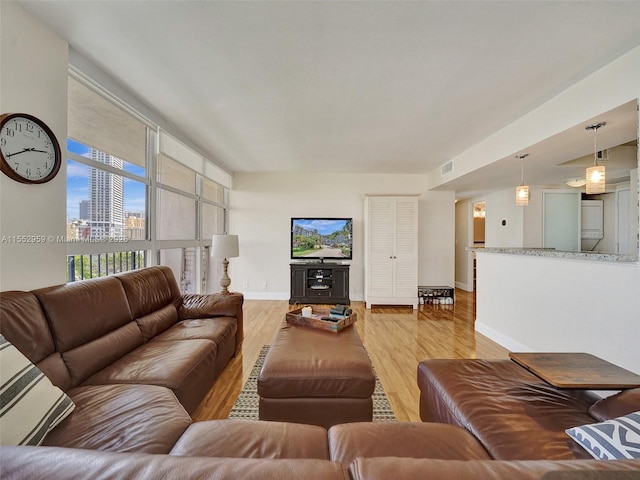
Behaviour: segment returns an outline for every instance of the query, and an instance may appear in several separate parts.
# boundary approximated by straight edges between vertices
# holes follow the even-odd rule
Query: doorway
[[[483,200],[482,202],[473,203],[473,245],[479,247],[484,246],[485,240],[485,226],[486,208],[486,204]]]

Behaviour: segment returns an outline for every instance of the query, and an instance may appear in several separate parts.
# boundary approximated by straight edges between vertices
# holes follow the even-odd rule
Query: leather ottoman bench
[[[372,396],[375,386],[375,379],[371,363],[355,327],[351,326],[337,333],[301,326],[287,325],[282,326],[274,338],[258,378],[257,387],[259,397],[259,420],[267,420],[311,424],[328,428],[336,424],[352,422],[372,421],[373,407]]]

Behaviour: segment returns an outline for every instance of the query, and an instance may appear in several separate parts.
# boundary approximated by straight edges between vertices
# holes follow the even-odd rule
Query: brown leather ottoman
[[[375,379],[372,366],[355,327],[349,327],[337,333],[300,326],[284,325],[275,336],[258,378],[257,389],[260,397],[259,408],[259,419],[318,425],[327,428],[340,423],[372,421],[373,406],[372,397],[375,386]]]

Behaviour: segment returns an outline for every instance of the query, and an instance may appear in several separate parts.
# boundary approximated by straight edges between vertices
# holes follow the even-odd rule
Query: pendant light
[[[598,155],[597,144],[597,130],[607,124],[605,122],[594,123],[584,128],[588,130],[593,130],[594,134],[594,166],[586,168],[586,194],[600,194],[605,192],[605,167],[597,164]]]
[[[521,185],[516,187],[516,206],[527,206],[529,199],[529,187],[524,184],[524,159],[530,154],[525,154],[520,156],[516,156],[516,158],[520,158],[521,162]]]

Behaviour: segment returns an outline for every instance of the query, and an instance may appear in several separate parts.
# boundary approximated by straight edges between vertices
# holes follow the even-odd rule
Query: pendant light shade
[[[521,185],[516,187],[516,206],[528,206],[529,200],[529,187],[526,185],[524,185],[524,160],[529,154],[524,154],[515,158],[520,158],[521,162]]]
[[[597,166],[590,167],[586,169],[586,194],[600,194],[605,192],[605,167],[596,165]]]
[[[588,130],[593,130],[594,134],[594,166],[586,168],[586,194],[600,194],[605,192],[606,177],[605,168],[604,166],[598,165],[597,160],[598,156],[597,143],[597,130],[607,124],[605,122],[600,122],[584,127]]]
[[[517,187],[516,188],[516,206],[526,206],[528,205],[529,197],[529,187],[525,185],[521,185]]]

